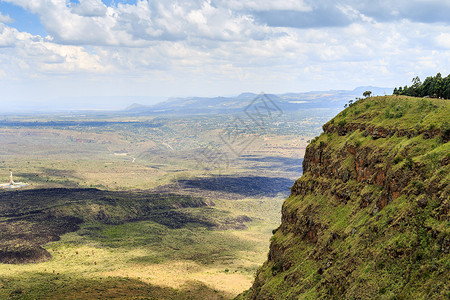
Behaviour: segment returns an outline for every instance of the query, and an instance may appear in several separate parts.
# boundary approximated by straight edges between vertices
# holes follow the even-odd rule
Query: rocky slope
[[[292,187],[290,196],[283,205],[281,226],[274,231],[267,260],[258,271],[252,288],[238,297],[244,299],[411,299],[415,298],[446,299],[450,298],[450,225],[450,142],[450,101],[446,100],[386,96],[359,100],[323,126],[324,133],[311,142],[307,149],[303,165],[303,175]]]

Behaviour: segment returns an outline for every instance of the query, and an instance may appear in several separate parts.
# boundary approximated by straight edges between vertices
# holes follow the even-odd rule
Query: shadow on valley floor
[[[292,179],[277,177],[247,176],[216,176],[212,177],[187,179],[178,180],[178,184],[180,184],[182,188],[189,189],[193,189],[227,193],[239,195],[243,197],[274,197],[280,194],[287,196],[290,192],[290,189],[293,183]]]
[[[43,189],[16,191],[0,191],[0,263],[30,263],[44,261],[51,258],[51,254],[41,247],[49,242],[59,240],[62,234],[79,230],[81,224],[87,222],[113,226],[131,222],[149,221],[169,229],[177,229],[189,226],[198,226],[210,229],[241,229],[246,228],[244,223],[252,220],[248,216],[234,217],[218,210],[211,214],[204,211],[209,205],[199,197],[147,191],[122,192],[106,191],[95,189],[69,189],[56,188],[52,189]]]
[[[22,180],[29,183],[38,184],[60,183],[64,184],[64,187],[77,187],[82,178],[77,176],[75,171],[71,170],[65,170],[49,168],[45,168],[41,167],[43,168],[39,168],[39,172],[21,172],[13,174],[18,177],[24,179]]]
[[[285,172],[294,172],[299,174],[300,177],[302,171],[302,167],[303,159],[289,158],[285,157],[275,156],[262,157],[254,155],[245,155],[240,158],[242,160],[259,163],[258,165],[253,167],[253,169],[257,169],[282,170]]]

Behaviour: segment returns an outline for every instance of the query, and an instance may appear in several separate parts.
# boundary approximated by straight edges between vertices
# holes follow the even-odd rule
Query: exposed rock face
[[[439,136],[443,138],[445,142],[449,142],[449,136],[443,133],[440,129],[428,130],[423,129],[419,130],[412,130],[398,129],[369,126],[365,124],[358,123],[352,124],[341,125],[327,124],[323,126],[324,133],[330,133],[337,132],[340,136],[344,136],[348,133],[357,130],[363,131],[364,136],[372,136],[374,139],[390,137],[396,135],[400,137],[406,136],[410,138],[416,136],[423,135],[423,139],[430,139]]]
[[[282,207],[282,222],[272,238],[267,262],[258,270],[253,287],[239,297],[251,299],[365,299],[396,298],[401,299],[422,298],[443,299],[450,296],[450,259],[449,252],[450,230],[449,226],[450,188],[450,144],[447,136],[442,134],[446,125],[444,121],[450,119],[450,102],[437,101],[434,105],[436,113],[448,117],[431,119],[430,130],[408,128],[407,123],[420,113],[418,99],[403,99],[400,104],[407,108],[398,120],[377,121],[354,111],[362,111],[361,107],[378,106],[379,111],[391,107],[392,97],[364,99],[345,111],[324,126],[324,133],[307,147],[303,165],[303,176],[294,183],[291,194]],[[343,115],[351,113],[356,122]],[[389,128],[390,122],[398,125]]]

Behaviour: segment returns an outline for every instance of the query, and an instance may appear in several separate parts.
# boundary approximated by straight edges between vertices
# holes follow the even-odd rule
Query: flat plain
[[[279,225],[281,205],[294,181],[300,177],[302,157],[308,141],[321,132],[321,125],[336,112],[326,110],[312,110],[293,115],[286,114],[260,127],[247,120],[246,127],[242,128],[242,117],[226,115],[164,116],[124,116],[112,113],[103,113],[6,116],[0,119],[0,176],[6,183],[11,169],[16,180],[28,183],[27,188],[0,191],[0,224],[2,228],[0,276],[0,298],[32,299],[71,298],[146,298],[178,299],[203,298],[214,299],[231,298],[250,287],[256,269],[265,260],[272,231]]]

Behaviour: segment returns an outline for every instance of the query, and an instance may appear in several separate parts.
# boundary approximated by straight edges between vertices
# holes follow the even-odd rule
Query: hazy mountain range
[[[132,114],[202,114],[233,113],[242,111],[259,95],[252,93],[243,93],[234,97],[202,97],[172,98],[154,105],[149,105],[134,104],[126,108],[124,112]],[[362,93],[368,90],[373,92],[373,95],[388,95],[392,94],[392,88],[384,88],[368,86],[364,86],[351,90],[314,91],[301,93],[271,94],[266,94],[282,111],[297,111],[307,109],[334,108],[342,108],[348,101],[357,97],[362,97]]]
[[[136,115],[146,115],[173,114],[177,115],[190,114],[213,114],[242,112],[258,95],[254,93],[243,93],[237,96],[220,97],[195,97],[171,98],[167,99],[163,97],[128,96],[70,97],[54,99],[50,105],[44,102],[22,103],[18,102],[14,105],[3,106],[0,114],[37,114],[71,112],[94,113],[103,112]],[[340,108],[351,99],[362,97],[362,93],[367,90],[372,91],[374,95],[391,95],[394,89],[369,86],[363,86],[350,90],[339,90],[315,91],[298,93],[268,94],[271,100],[283,111],[296,111],[306,109],[329,108]]]

